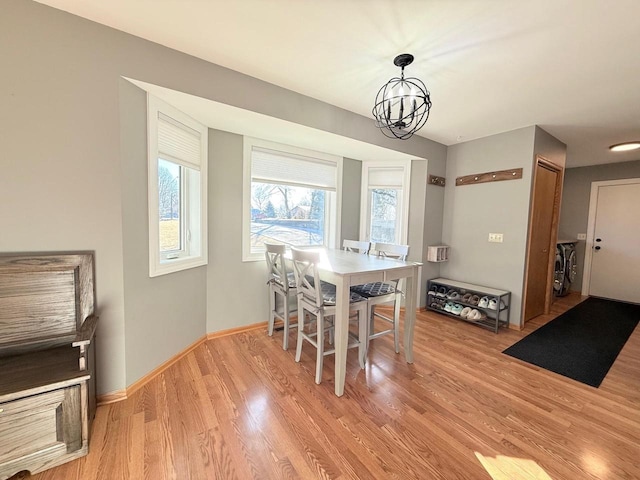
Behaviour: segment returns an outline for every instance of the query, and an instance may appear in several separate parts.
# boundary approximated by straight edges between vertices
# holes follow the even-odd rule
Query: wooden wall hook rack
[[[445,178],[443,177],[432,175],[430,174],[428,177],[428,184],[440,186],[444,187],[446,183]]]
[[[517,168],[515,169],[511,169],[499,171],[488,172],[469,175],[458,177],[456,179],[456,186],[460,186],[467,185],[490,182],[511,180],[520,179],[523,177],[523,168]]]

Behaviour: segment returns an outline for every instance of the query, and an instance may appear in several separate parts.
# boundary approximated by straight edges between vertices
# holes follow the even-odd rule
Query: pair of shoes
[[[457,303],[451,302],[447,302],[444,306],[444,310],[455,315],[460,315],[461,311],[463,310],[463,306]]]
[[[447,293],[447,288],[445,287],[440,287],[437,292],[436,295],[436,296],[441,297],[446,297]]]
[[[462,296],[461,301],[467,304],[469,304],[473,296],[474,295],[470,293],[466,293]]]
[[[434,296],[437,294],[438,288],[436,285],[432,285],[427,293],[428,296]]]
[[[446,303],[444,299],[442,298],[437,297],[433,297],[433,298],[430,304],[431,307],[440,310],[444,309],[445,303]]]
[[[467,307],[461,312],[460,316],[465,319],[474,321],[483,320],[487,318],[486,314],[483,313],[476,309],[473,309],[469,307]],[[467,310],[466,312],[464,311]]]
[[[496,310],[497,308],[498,303],[497,299],[491,299],[489,302],[488,307],[489,309]],[[500,301],[500,310],[503,310],[505,307],[505,305],[503,301]]]
[[[453,290],[449,290],[447,293],[446,297],[451,300],[457,300],[460,298],[460,294],[457,291]]]
[[[477,304],[479,308],[488,308],[489,306],[489,301],[490,301],[488,296],[484,296],[479,300],[478,304]]]
[[[462,310],[463,310],[463,306],[460,304],[455,303],[451,309],[451,313],[455,315],[460,315]]]

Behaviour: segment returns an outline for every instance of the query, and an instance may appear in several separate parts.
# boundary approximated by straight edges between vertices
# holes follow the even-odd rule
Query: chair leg
[[[329,344],[332,345],[334,344],[334,341],[335,331],[333,328],[329,330]],[[333,321],[335,322],[335,316]]]
[[[368,355],[369,344],[370,342],[370,337],[374,332],[374,313],[375,305],[367,304],[367,316],[365,322],[367,329],[366,338],[365,355]]]
[[[316,373],[315,380],[316,384],[320,384],[322,375],[324,352],[324,316],[322,313],[318,313],[316,321],[317,329],[317,334],[316,338],[317,348]]]
[[[300,363],[302,349],[302,345],[304,340],[303,337],[304,325],[305,315],[304,310],[301,303],[299,301],[298,306],[298,326],[297,341],[295,361]]]
[[[268,324],[268,335],[271,336],[273,335],[274,324],[275,320],[275,313],[274,315],[276,304],[275,297],[276,295],[273,289],[269,286],[269,298],[270,296],[269,302],[270,308]]]
[[[288,350],[289,335],[290,321],[290,310],[289,299],[285,296],[283,299],[283,319],[284,323],[283,338],[283,350]]]
[[[368,334],[368,320],[366,315],[368,309],[366,305],[358,308],[358,321],[359,333],[358,337],[359,341],[358,352],[360,367],[364,369],[365,368],[367,352]]]
[[[394,332],[395,354],[400,352],[399,344],[399,340],[400,334],[399,335],[400,313],[400,309],[401,297],[398,295],[394,304]]]

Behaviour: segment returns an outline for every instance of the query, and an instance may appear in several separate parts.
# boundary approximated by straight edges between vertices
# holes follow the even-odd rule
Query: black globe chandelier
[[[394,77],[381,87],[376,97],[375,104],[372,111],[376,126],[381,129],[382,133],[389,138],[408,139],[427,122],[432,104],[429,93],[424,83],[416,78],[404,78],[404,68],[412,63],[414,59],[413,55],[404,53],[395,57],[394,64],[401,68],[401,78]]]

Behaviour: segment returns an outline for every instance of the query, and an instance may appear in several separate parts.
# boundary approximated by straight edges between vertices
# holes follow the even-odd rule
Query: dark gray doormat
[[[536,330],[504,351],[503,353],[594,387],[599,387],[621,350],[640,320],[640,305],[591,297]]]

